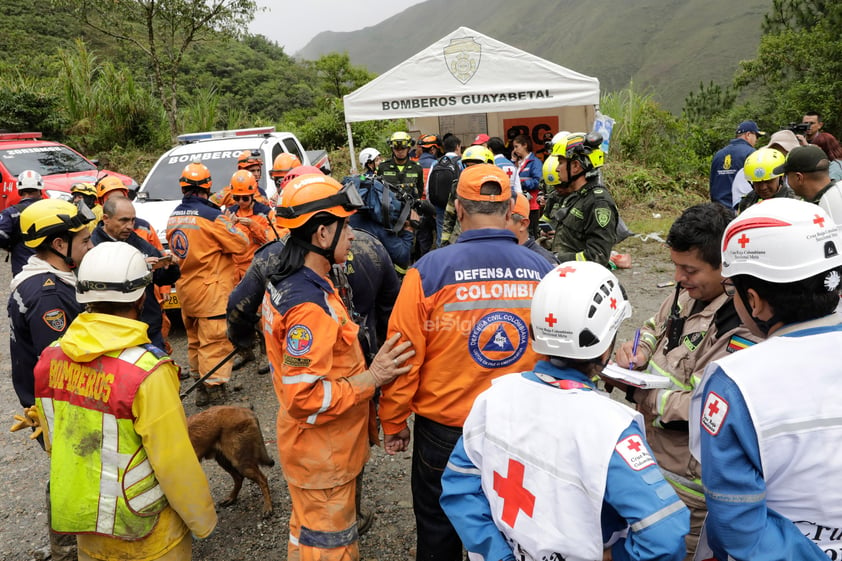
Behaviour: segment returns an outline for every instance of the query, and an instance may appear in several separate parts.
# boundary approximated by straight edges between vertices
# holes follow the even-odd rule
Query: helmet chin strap
[[[560,183],[556,185],[556,187],[564,189],[568,188],[572,182],[585,175],[586,172],[584,170],[575,175],[572,175],[571,164],[572,160],[565,158],[566,161],[567,181],[560,181]]]
[[[773,326],[781,321],[777,314],[773,313],[769,319],[763,320],[754,315],[754,313],[749,303],[748,294],[748,289],[741,286],[736,286],[736,287],[744,306],[749,313],[749,315],[763,335],[767,336],[772,326]]]
[[[333,238],[331,245],[327,248],[322,248],[313,244],[308,241],[292,236],[290,237],[290,241],[310,251],[321,255],[327,259],[331,265],[336,264],[335,257],[335,251],[344,229],[345,222],[346,218],[340,218],[336,223],[337,226]]]
[[[73,236],[69,236],[67,241],[68,245],[67,255],[64,255],[58,251],[50,245],[49,250],[63,260],[65,264],[69,267],[71,271],[75,271],[77,266],[71,256],[72,252],[72,244]]]

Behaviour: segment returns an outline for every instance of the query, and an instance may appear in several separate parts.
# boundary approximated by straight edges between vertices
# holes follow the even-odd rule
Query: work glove
[[[29,440],[35,440],[42,434],[43,430],[41,426],[38,412],[36,406],[30,406],[32,407],[25,408],[22,415],[14,414],[15,424],[11,427],[10,432],[15,432],[27,428],[34,428]]]

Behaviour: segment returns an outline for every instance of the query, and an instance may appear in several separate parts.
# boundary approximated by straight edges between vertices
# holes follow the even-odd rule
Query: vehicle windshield
[[[35,171],[44,176],[77,172],[96,171],[97,167],[72,150],[64,146],[56,145],[32,146],[31,147],[0,150],[0,159],[11,175],[16,176],[25,170],[30,169]]]
[[[171,156],[159,162],[144,182],[141,191],[147,194],[147,199],[151,201],[160,200],[179,200],[183,197],[179,182],[181,174],[185,167],[197,158],[209,169],[213,183],[211,191],[215,193],[223,189],[230,181],[231,177],[237,169],[237,160],[242,150],[232,150],[230,151],[213,152],[185,155]],[[260,188],[265,191],[267,173],[264,166],[264,172],[259,182]]]

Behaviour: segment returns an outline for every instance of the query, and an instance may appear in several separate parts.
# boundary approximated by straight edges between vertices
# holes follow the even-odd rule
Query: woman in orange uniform
[[[257,180],[251,172],[246,170],[238,170],[232,177],[230,183],[230,194],[233,205],[227,209],[231,220],[249,239],[249,245],[244,253],[232,256],[236,269],[236,283],[241,280],[249,266],[257,249],[268,241],[278,238],[273,228],[275,213],[271,208],[255,200],[255,196],[257,192]]]
[[[279,223],[290,230],[276,274],[269,281],[263,303],[263,326],[278,401],[277,438],[280,459],[292,502],[288,560],[359,560],[355,499],[356,478],[369,456],[369,424],[373,410],[371,400],[376,388],[409,371],[403,362],[415,354],[409,342],[398,344],[400,333],[388,339],[367,370],[357,335],[358,327],[352,320],[328,276],[332,264],[345,262],[354,235],[347,218],[363,205],[353,185],[344,186],[321,173],[298,176],[285,187],[277,210]]]

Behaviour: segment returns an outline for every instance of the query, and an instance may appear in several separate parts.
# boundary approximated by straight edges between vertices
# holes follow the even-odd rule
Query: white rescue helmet
[[[359,156],[360,166],[365,167],[369,161],[373,161],[381,155],[377,149],[370,147],[364,149],[360,152]]]
[[[141,251],[124,242],[102,242],[87,252],[79,266],[76,285],[77,299],[80,303],[103,302],[118,302],[129,303],[137,300],[152,281],[152,274]]]
[[[571,134],[569,131],[560,131],[553,136],[549,144],[554,145],[563,141]]]
[[[842,236],[830,216],[818,205],[794,199],[774,198],[749,207],[727,226],[722,238],[722,276],[729,277],[743,274],[774,283],[787,283],[806,279],[842,265]]]
[[[610,347],[623,320],[631,317],[632,309],[615,276],[605,266],[592,262],[568,261],[557,266],[542,279],[536,289],[531,303],[531,320],[533,336],[532,348],[538,354],[583,360],[598,358]]]
[[[24,170],[17,177],[17,191],[26,190],[44,190],[44,185],[41,174],[33,170]]]

